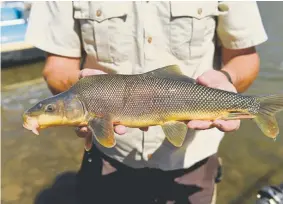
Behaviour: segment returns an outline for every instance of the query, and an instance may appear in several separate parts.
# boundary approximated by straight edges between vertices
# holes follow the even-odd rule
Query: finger
[[[84,68],[86,69],[81,70],[79,74],[79,78],[85,77],[88,76],[95,75],[108,74],[100,70],[94,69]]]
[[[146,132],[147,131],[148,131],[149,128],[147,127],[144,127],[142,128],[139,129]]]
[[[237,91],[235,87],[229,82],[225,82],[227,83],[224,83],[215,87],[215,88],[220,89],[227,91],[234,92],[236,93]]]
[[[196,81],[199,85],[200,84],[204,86],[208,86],[209,82],[208,78],[207,80],[205,76],[202,75],[200,76],[196,79]]]
[[[187,123],[187,127],[192,129],[201,130],[212,128],[212,123],[213,122],[209,121],[194,120],[190,121]]]
[[[126,133],[127,131],[126,132],[126,127],[122,125],[118,125],[114,127],[114,130],[117,134],[122,135]]]
[[[92,134],[91,130],[90,130],[86,127],[77,127],[75,130],[76,133],[78,137],[85,138],[91,136],[92,136]],[[114,127],[114,130],[117,134],[122,135],[126,133],[126,127],[121,125],[118,125]]]
[[[93,144],[93,138],[92,134],[87,134],[85,137],[85,146],[84,146],[86,151],[88,151],[92,148]]]
[[[96,71],[97,70],[91,69],[86,69],[88,68],[81,70],[79,73],[79,79],[84,77],[87,76],[91,75],[95,75]]]
[[[74,129],[76,130],[75,131],[78,137],[84,138],[90,135],[91,136],[92,135],[91,130],[90,130],[86,127],[78,127]]]
[[[226,121],[222,120],[217,120],[213,122],[213,125],[219,129],[220,130],[224,132],[229,132],[234,131],[239,129],[240,125],[240,120],[230,120]]]
[[[91,129],[90,131],[87,127],[83,126],[85,127],[79,127],[75,128],[75,131],[78,137],[83,138],[84,138],[84,147],[86,151],[88,151],[92,148],[93,144],[93,139]]]

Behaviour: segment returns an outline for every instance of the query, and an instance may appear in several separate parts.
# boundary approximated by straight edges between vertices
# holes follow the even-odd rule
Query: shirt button
[[[101,10],[97,10],[96,12],[96,16],[99,17],[100,17],[102,13]]]
[[[197,12],[198,12],[199,15],[203,14],[202,13],[202,8],[199,8]]]
[[[152,37],[148,37],[147,41],[149,42],[147,43],[151,43],[152,41]]]

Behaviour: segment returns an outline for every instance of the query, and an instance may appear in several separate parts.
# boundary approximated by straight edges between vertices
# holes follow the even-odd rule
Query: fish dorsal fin
[[[113,148],[111,147],[115,146],[116,142],[114,135],[114,130],[112,120],[110,116],[105,116],[102,118],[93,118],[89,120],[88,125],[89,129],[92,131],[93,135],[99,143],[103,146],[107,148]]]
[[[163,124],[162,127],[164,133],[169,142],[175,146],[176,147],[181,147],[185,139],[188,129],[185,123],[183,122],[175,121],[171,121]]]
[[[196,81],[194,79],[187,76],[183,74],[179,67],[180,66],[174,65],[170,65],[168,66],[162,67],[155,70],[144,73],[147,75],[149,75],[157,77],[165,78],[174,80],[183,81],[189,83],[196,83]]]
[[[162,75],[166,76],[175,75],[183,75],[183,74],[179,66],[177,65],[171,65],[163,67],[153,70],[153,71],[146,72],[149,73],[156,75]]]

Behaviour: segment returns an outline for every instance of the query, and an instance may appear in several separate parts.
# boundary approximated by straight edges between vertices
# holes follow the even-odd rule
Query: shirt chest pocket
[[[130,4],[126,2],[84,2],[74,2],[74,18],[79,20],[81,29],[82,39],[85,49],[88,54],[96,54],[97,60],[103,62],[111,63],[120,62],[127,60],[130,55],[133,40],[134,40],[133,36],[132,15],[130,15]]]
[[[184,60],[199,58],[204,54],[207,45],[212,43],[214,37],[216,26],[216,22],[215,17],[218,12],[218,2],[184,2],[172,1],[170,4],[170,26],[169,30],[170,48],[172,53],[179,59]]]

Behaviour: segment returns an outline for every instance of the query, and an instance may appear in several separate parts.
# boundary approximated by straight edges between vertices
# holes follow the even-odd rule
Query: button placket
[[[144,11],[146,11],[146,13],[144,16],[144,52],[145,60],[150,59],[152,59],[154,54],[154,37],[153,37],[155,32],[154,29],[155,29],[153,25],[154,24],[150,14],[152,14],[155,12],[152,4],[144,4]]]
[[[191,19],[193,20],[192,25],[192,35],[190,47],[190,56],[193,60],[193,58],[201,56],[203,49],[202,44],[203,46],[204,35],[205,25],[206,27],[204,20],[206,20],[202,18],[203,10],[202,8],[198,8],[197,10],[198,16],[200,19],[195,18]]]
[[[110,56],[109,37],[108,24],[109,24],[107,20],[106,20],[102,23],[94,22],[95,24],[95,30],[96,34],[95,35],[97,47],[97,55],[99,60],[108,62],[112,62],[111,56]],[[103,9],[98,7],[95,13],[96,19],[99,20],[103,19],[105,17],[103,14]]]
[[[154,56],[152,56],[154,47],[152,46],[154,46],[153,43],[153,38],[149,33],[145,32],[147,34],[145,34],[144,45],[144,53],[145,59],[150,59]],[[146,27],[147,29],[146,25],[144,29],[145,29],[146,32]]]

